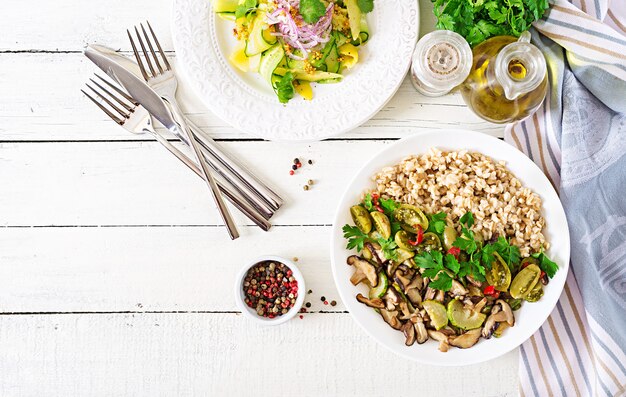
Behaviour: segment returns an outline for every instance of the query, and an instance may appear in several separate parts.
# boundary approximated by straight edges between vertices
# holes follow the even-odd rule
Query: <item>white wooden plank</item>
[[[116,142],[109,143],[0,143],[0,185],[4,187],[0,199],[0,225],[8,226],[59,225],[222,225],[204,183],[156,142]],[[271,221],[276,225],[331,224],[336,207],[345,185],[366,161],[393,141],[329,141],[297,145],[257,141],[253,142],[221,142],[221,146],[276,190],[287,201]],[[300,158],[305,164],[293,177],[289,175],[294,156]],[[302,189],[310,178],[316,183],[307,192]],[[240,222],[250,224],[246,217],[238,216]],[[306,162],[313,159],[313,166]]]
[[[306,299],[312,303],[311,310],[345,311],[333,282],[328,255],[329,227],[278,227],[268,234],[245,227],[241,238],[231,243],[224,228],[174,227],[117,227],[112,228],[0,228],[0,312],[68,312],[161,311],[237,311],[233,291],[235,276],[243,266],[261,255],[273,254],[289,258],[297,257],[299,269],[303,272],[308,289],[313,291]],[[339,302],[337,306],[323,305],[320,296]]]
[[[47,54],[0,54],[0,92],[12,94],[0,97],[0,132],[2,140],[48,141],[55,140],[126,140],[143,138],[131,134],[113,124],[101,111],[84,97],[80,90],[97,69],[81,54]],[[468,128],[498,136],[502,136],[502,127],[482,121],[465,106],[459,94],[448,95],[440,98],[428,98],[417,93],[407,79],[388,105],[363,126],[341,137],[368,137],[395,138],[406,136],[408,131],[413,127],[432,128]],[[237,131],[208,111],[195,95],[183,79],[180,91],[180,98],[191,118],[199,125],[209,131],[214,138],[254,138],[250,135]]]
[[[277,328],[270,327],[260,328],[237,314],[163,314],[119,315],[64,315],[0,317],[0,395],[13,397],[32,396],[234,396],[319,395],[358,396],[405,395],[482,397],[517,395],[517,353],[513,352],[488,363],[461,368],[444,368],[421,365],[398,357],[378,346],[346,315],[309,315],[303,320],[295,319]]]

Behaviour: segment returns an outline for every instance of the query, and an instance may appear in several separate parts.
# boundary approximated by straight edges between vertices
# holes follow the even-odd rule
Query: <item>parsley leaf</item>
[[[472,47],[493,36],[500,35],[509,35],[518,36],[529,28],[533,22],[541,18],[549,6],[548,0],[431,0],[434,4],[434,14],[437,19],[436,28],[452,30],[466,38]]]
[[[305,22],[309,24],[313,24],[317,22],[326,12],[326,8],[323,3],[319,0],[300,0],[299,10],[302,17]]]
[[[383,252],[386,258],[390,260],[397,260],[398,257],[395,249],[397,248],[395,241],[391,240],[392,239],[387,240],[383,238],[379,238],[377,241],[380,245]]]
[[[442,271],[437,275],[436,279],[433,280],[427,285],[431,288],[444,291],[447,291],[451,289],[453,279],[444,271]]]
[[[390,217],[393,215],[394,211],[398,208],[399,204],[395,201],[392,199],[379,198],[379,204],[386,214]]]
[[[445,259],[444,257],[445,267],[447,268],[453,272],[455,275],[459,272],[461,265],[455,257],[454,255],[450,254],[446,254]]]
[[[558,269],[558,265],[553,261],[548,258],[543,251],[531,255],[538,260],[540,269],[544,271],[549,278],[553,278]]]
[[[358,6],[362,13],[368,13],[372,11],[373,11],[374,5],[374,0],[357,0],[357,2]]]
[[[474,218],[472,213],[470,212],[466,212],[460,219],[460,223],[464,224],[467,228],[471,228],[472,225],[473,227],[474,222]]]
[[[446,255],[446,265],[444,268],[444,262],[441,252],[437,251],[432,251],[430,252],[424,252],[418,256],[415,257],[414,260],[418,267],[426,269],[423,273],[423,276],[431,279],[429,287],[440,290],[447,291],[451,288],[453,278],[447,273],[446,268],[453,271],[458,268],[459,265],[453,255]],[[452,260],[448,258],[452,256]]]
[[[281,79],[281,80],[275,83],[274,88],[280,102],[281,103],[286,103],[295,96],[295,89],[293,85],[294,76],[291,72],[287,72]]]
[[[235,18],[240,18],[244,16],[250,12],[255,11],[258,4],[257,0],[245,0],[245,2],[237,7],[235,11]]]
[[[439,234],[443,234],[446,224],[445,220],[447,216],[445,212],[440,212],[429,217],[429,226],[426,232],[433,232]]]
[[[508,241],[504,237],[500,236],[495,242],[485,245],[481,251],[480,256],[482,262],[486,264],[489,269],[495,259],[494,254],[496,251],[508,265],[512,272],[516,272],[521,259],[521,256],[519,248]]]
[[[361,231],[358,227],[345,224],[342,229],[344,233],[343,235],[348,241],[346,248],[351,249],[356,248],[359,252],[363,250],[363,246],[365,242],[369,239],[369,236]]]
[[[367,193],[363,201],[363,204],[365,208],[369,211],[372,211],[373,207],[372,199],[372,195],[369,193]]]

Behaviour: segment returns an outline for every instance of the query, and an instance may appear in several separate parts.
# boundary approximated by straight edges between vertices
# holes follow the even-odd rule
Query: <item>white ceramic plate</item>
[[[360,60],[357,66],[346,73],[342,82],[338,84],[314,84],[314,100],[306,102],[298,95],[285,106],[279,103],[272,89],[256,74],[240,72],[229,64],[228,57],[237,42],[232,34],[233,22],[223,20],[212,12],[211,0],[174,0],[173,5],[173,37],[178,63],[199,96],[210,110],[237,129],[265,139],[283,141],[301,140],[308,141],[317,140],[340,134],[356,127],[368,120],[382,108],[398,89],[409,67],[412,52],[418,36],[419,20],[419,10],[417,0],[377,0],[373,13],[367,14],[372,37],[360,51]]]
[[[496,138],[477,132],[458,130],[423,131],[388,146],[366,164],[348,185],[345,193],[340,201],[334,221],[331,240],[331,259],[334,279],[341,297],[354,319],[379,343],[405,358],[435,365],[451,366],[472,364],[492,359],[508,352],[527,340],[542,325],[554,308],[564,286],[569,266],[570,244],[566,217],[559,199],[548,179],[532,161],[512,146]],[[540,195],[543,201],[543,215],[546,220],[546,237],[551,244],[548,254],[561,268],[545,288],[545,295],[537,303],[524,303],[519,311],[515,311],[516,325],[506,330],[501,338],[482,339],[471,349],[452,348],[446,353],[439,352],[437,342],[431,340],[421,345],[405,346],[403,334],[389,327],[375,311],[356,301],[355,296],[360,292],[366,294],[367,287],[360,285],[355,287],[348,281],[354,270],[346,264],[347,257],[355,252],[344,249],[346,242],[342,235],[342,226],[347,223],[352,224],[348,208],[358,202],[362,192],[374,188],[371,177],[384,167],[396,164],[408,155],[425,153],[432,146],[445,150],[459,150],[466,149],[480,152],[496,160],[505,160],[508,168],[521,180],[522,184]]]

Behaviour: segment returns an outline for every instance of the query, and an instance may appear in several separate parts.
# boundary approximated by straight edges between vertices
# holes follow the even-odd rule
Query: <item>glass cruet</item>
[[[461,86],[461,93],[467,105],[478,115],[486,120],[496,123],[507,123],[523,119],[534,112],[541,104],[546,96],[547,88],[547,69],[545,59],[540,50],[530,42],[530,32],[525,32],[517,39],[511,36],[496,36],[476,46],[473,50],[473,63],[469,76]]]

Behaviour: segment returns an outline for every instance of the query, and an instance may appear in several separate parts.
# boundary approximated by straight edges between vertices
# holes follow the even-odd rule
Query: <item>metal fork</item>
[[[150,133],[162,145],[198,175],[204,179],[203,174],[197,164],[154,129],[152,118],[149,113],[122,89],[96,74],[97,80],[90,79],[91,84],[85,84],[99,100],[81,88],[83,93],[114,121],[128,131],[135,134]],[[272,226],[256,209],[221,182],[217,181],[218,188],[232,204],[249,218],[253,222],[266,232]]]
[[[134,27],[134,29],[141,52],[146,60],[147,70],[141,59],[140,54],[130,31],[127,32],[136,60],[140,67],[143,78],[152,89],[159,94],[169,107],[175,119],[190,127],[197,140],[208,153],[207,159],[214,170],[219,174],[223,176],[247,199],[261,212],[270,216],[281,207],[283,200],[274,192],[243,167],[228,157],[209,136],[192,123],[184,114],[180,108],[176,98],[177,78],[149,22],[146,21],[150,37],[142,24]],[[162,64],[159,60],[155,46],[162,60]],[[178,137],[185,142],[186,137]],[[151,55],[152,59],[147,55]]]
[[[176,116],[182,113],[175,101],[175,95],[177,88],[177,80],[152,30],[153,37],[159,49],[165,65],[165,70],[163,69],[155,51],[143,25],[141,25],[142,30],[148,44],[153,59],[150,58],[136,26],[135,31],[143,53],[151,74],[148,75],[146,68],[138,52],[130,31],[127,30],[128,36],[139,67],[143,76],[146,81],[162,98],[169,106],[173,113],[175,118],[180,124],[187,135],[186,137],[178,136],[183,142],[187,142],[192,149],[196,162],[200,164],[203,175],[225,224],[232,240],[240,237],[230,213],[222,198],[211,171],[205,161],[199,145],[184,119]],[[153,61],[158,69],[158,73],[152,65]]]

